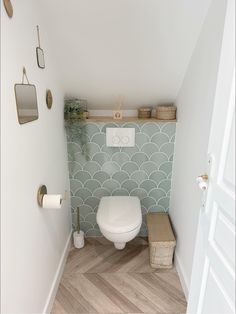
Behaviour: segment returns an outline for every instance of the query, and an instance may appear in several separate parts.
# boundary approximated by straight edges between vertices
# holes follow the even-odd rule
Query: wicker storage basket
[[[173,259],[174,249],[176,245],[176,241],[172,230],[168,214],[164,213],[148,213],[147,216],[148,238],[149,240],[150,262],[151,267],[156,268],[173,268]]]
[[[175,120],[176,118],[176,110],[177,110],[176,106],[172,105],[158,105],[156,108],[156,118],[160,120]]]
[[[148,119],[151,118],[152,110],[152,108],[150,107],[141,107],[140,109],[139,107],[138,114],[138,118],[144,118]]]

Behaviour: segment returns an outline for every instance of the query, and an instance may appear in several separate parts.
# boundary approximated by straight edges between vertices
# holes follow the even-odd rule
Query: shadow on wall
[[[76,208],[79,206],[80,210],[81,229],[85,232],[86,236],[100,236],[101,234],[96,223],[96,213],[101,197],[113,195],[126,196],[130,195],[139,197],[142,206],[143,222],[140,233],[141,237],[147,235],[146,221],[144,217],[148,212],[167,212],[169,209],[169,201],[170,195],[176,123],[141,123],[143,122],[118,124],[112,123],[107,124],[101,123],[86,123],[84,126],[84,133],[86,137],[86,143],[82,145],[76,133],[76,127],[81,128],[74,122],[72,129],[67,128],[68,151],[68,157],[70,181],[72,214],[73,218],[73,228],[76,228],[77,214]],[[106,127],[132,127],[136,129],[135,147],[122,148],[110,147],[106,146]]]

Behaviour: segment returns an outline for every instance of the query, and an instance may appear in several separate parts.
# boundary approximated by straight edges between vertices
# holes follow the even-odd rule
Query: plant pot
[[[83,119],[83,113],[81,112],[74,112],[70,113],[70,119]]]
[[[64,112],[64,119],[67,120],[70,118],[70,114],[66,112],[65,114]]]
[[[85,232],[81,231],[78,233],[76,230],[73,234],[74,246],[79,249],[84,247],[84,233]]]
[[[88,119],[89,117],[89,112],[88,111],[84,111],[83,113],[83,117],[84,119]]]

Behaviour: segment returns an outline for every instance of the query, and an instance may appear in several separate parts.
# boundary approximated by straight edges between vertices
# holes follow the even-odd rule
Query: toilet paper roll
[[[202,181],[198,183],[199,185],[199,187],[200,189],[205,191],[207,189],[208,185],[206,181]]]
[[[62,199],[62,195],[54,195],[46,194],[45,196],[44,194],[43,201],[43,205],[42,207],[46,209],[50,209],[54,208],[56,209],[61,208]]]

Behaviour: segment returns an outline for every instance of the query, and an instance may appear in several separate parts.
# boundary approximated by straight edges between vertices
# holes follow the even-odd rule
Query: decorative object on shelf
[[[113,111],[113,119],[117,120],[121,120],[123,117],[123,111],[121,110],[123,105],[123,96],[121,95],[119,96],[118,105],[118,109]]]
[[[151,118],[152,114],[152,107],[142,107],[138,109],[138,118],[140,118],[143,119],[141,118],[147,119]]]
[[[163,105],[158,105],[156,108],[156,118],[160,120],[176,120],[176,111],[177,109],[175,105],[171,104],[167,104]]]
[[[77,229],[73,234],[74,246],[79,249],[84,247],[84,233],[81,229],[80,231],[80,214],[79,207],[77,207]]]
[[[43,69],[45,68],[45,64],[44,53],[43,49],[41,48],[40,41],[39,26],[37,24],[37,29],[38,43],[38,47],[36,47],[36,49],[37,63],[39,68]]]
[[[47,89],[46,96],[46,102],[48,109],[51,109],[53,102],[53,98],[50,88],[48,91]]]
[[[27,76],[25,67],[23,67],[23,70],[22,83],[17,84],[16,83],[14,87],[15,93],[16,103],[19,123],[22,124],[33,121],[38,119],[38,113],[37,96],[36,89],[35,85],[30,84]],[[24,83],[24,82],[25,77],[27,82],[28,83]]]
[[[89,119],[89,111],[84,111],[83,114],[84,119]]]
[[[4,1],[4,6],[7,13],[8,17],[12,18],[13,14],[13,8],[12,4],[10,0],[4,0],[3,3]]]
[[[68,120],[75,119],[81,120],[85,119],[88,115],[87,105],[87,101],[82,99],[78,99],[74,98],[76,99],[69,99],[65,100],[64,114],[65,120]]]
[[[113,112],[113,119],[121,120],[123,117],[123,112],[120,110],[116,110],[114,111]]]
[[[87,143],[87,129],[85,121],[86,121],[84,114],[86,112],[87,108],[87,102],[86,100],[74,99],[69,99],[65,100],[64,114],[65,122],[65,127],[67,131],[67,136],[69,141],[74,142],[76,142],[81,146],[82,152],[86,159],[88,158]]]
[[[89,117],[88,104],[87,100],[83,99],[79,99],[79,101],[81,105],[83,112],[83,117],[84,119],[88,119]]]
[[[75,120],[73,119],[80,120],[84,120],[85,104],[86,104],[84,100],[76,99],[77,98],[73,98],[71,99],[66,99],[65,101],[64,112],[64,116],[65,120]]]

